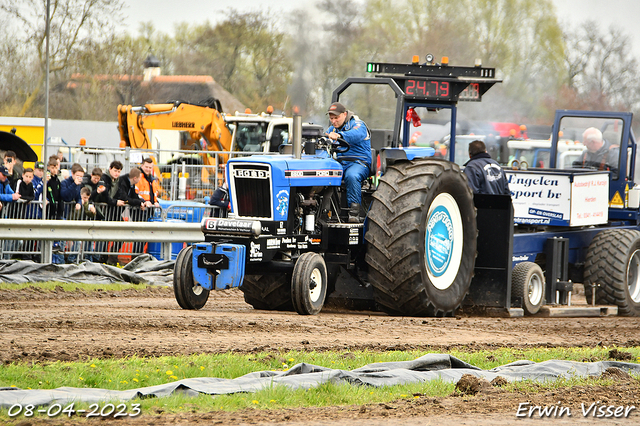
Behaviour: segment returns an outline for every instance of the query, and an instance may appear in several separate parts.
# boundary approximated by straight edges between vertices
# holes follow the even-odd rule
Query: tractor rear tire
[[[388,166],[375,193],[368,219],[366,262],[369,266],[369,280],[374,290],[374,297],[379,308],[391,315],[416,316],[451,316],[461,304],[469,289],[472,277],[476,254],[477,226],[473,195],[462,172],[457,164],[446,161],[430,159],[417,159]]]
[[[521,262],[515,266],[512,272],[512,296],[518,297],[522,298],[523,307],[525,314],[532,315],[538,313],[544,302],[545,294],[545,281],[543,272],[540,266],[532,262]]]
[[[181,250],[176,260],[174,269],[173,284],[175,297],[179,305],[184,309],[197,310],[202,308],[206,303],[208,299],[210,291],[199,285],[195,284],[193,276],[192,261],[193,246],[189,246]]]
[[[592,285],[597,285],[595,295],[597,304],[618,305],[618,314],[622,316],[640,316],[640,231],[627,229],[609,229],[598,233],[592,241],[588,249],[585,263],[584,284],[587,301],[591,302],[593,296]]]
[[[245,302],[251,305],[254,309],[265,310],[278,310],[289,311],[293,310],[291,298],[291,273],[284,273],[272,275],[246,275],[242,284],[239,288],[243,291]]]
[[[291,282],[291,289],[292,301],[295,311],[301,315],[317,315],[323,307],[327,292],[327,268],[323,257],[316,253],[308,252],[302,254],[297,260],[295,265]]]

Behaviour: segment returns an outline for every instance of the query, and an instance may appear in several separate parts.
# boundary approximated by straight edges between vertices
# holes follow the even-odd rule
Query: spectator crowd
[[[41,161],[35,162],[34,168],[23,168],[20,173],[15,152],[9,150],[5,152],[0,170],[0,218],[35,219],[42,218],[43,202],[46,198],[46,218],[52,220],[121,220],[144,221],[149,220],[153,215],[153,209],[159,207],[158,194],[160,187],[158,180],[153,173],[153,159],[145,158],[139,168],[132,168],[128,174],[122,175],[123,165],[120,161],[113,161],[106,172],[97,167],[92,169],[90,174],[86,174],[84,168],[78,162],[71,165],[68,177],[61,179],[60,171],[61,159],[59,155],[53,155],[48,158],[45,171],[45,163]],[[53,242],[53,263],[74,263],[79,260],[96,261],[115,264],[122,243],[94,241],[83,242]],[[3,242],[2,250],[5,259],[13,257],[20,257],[38,261],[39,255],[28,254],[23,256],[14,256],[15,252],[36,253],[40,250],[37,241],[16,241],[8,240]],[[144,243],[139,243],[131,249],[135,253],[141,253],[144,249]],[[81,253],[85,254],[83,259],[76,258]],[[46,185],[46,195],[42,194]],[[69,252],[65,259],[65,251]]]

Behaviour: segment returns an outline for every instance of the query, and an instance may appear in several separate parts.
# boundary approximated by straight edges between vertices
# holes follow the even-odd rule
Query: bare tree
[[[230,8],[225,20],[214,26],[207,24],[193,28],[181,24],[177,44],[183,48],[173,59],[176,73],[210,75],[221,85],[239,99],[243,103],[253,108],[264,109],[268,104],[282,108],[286,98],[286,92],[294,68],[286,51],[288,35],[278,29],[277,22],[267,11],[242,13]]]
[[[576,92],[579,98],[592,109],[625,109],[630,110],[638,107],[638,100],[640,95],[638,61],[631,53],[631,38],[621,30],[613,26],[603,33],[595,21],[585,21],[579,28],[567,30],[564,36],[566,45],[565,63],[569,71],[566,83],[568,87]]]
[[[102,36],[111,32],[114,28],[109,25],[117,19],[122,8],[122,0],[51,0],[50,17],[50,71],[55,74],[66,70],[69,66],[71,57],[82,42],[87,39],[100,40]],[[33,111],[34,105],[44,85],[46,64],[45,55],[46,0],[4,0],[0,5],[0,14],[16,23],[21,28],[17,42],[24,45],[28,50],[27,58],[33,61],[36,66],[30,71],[36,73],[36,81],[27,93],[23,94],[18,115],[23,116]]]

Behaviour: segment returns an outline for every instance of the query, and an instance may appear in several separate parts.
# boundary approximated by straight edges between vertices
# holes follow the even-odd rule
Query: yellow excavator
[[[210,99],[199,104],[193,104],[181,101],[176,101],[156,104],[152,103],[141,106],[123,105],[118,106],[118,120],[121,144],[135,149],[150,150],[154,148],[146,130],[157,129],[188,132],[189,138],[181,140],[180,150],[230,151],[232,138],[231,133],[225,124],[220,103],[217,99]],[[222,179],[221,170],[215,171],[210,167],[215,167],[215,158],[204,153],[201,155],[203,164],[208,167],[202,168],[202,180],[206,182],[211,174],[218,175],[218,179]],[[228,159],[228,155],[219,155],[219,166],[223,166]]]
[[[215,169],[215,156],[203,151],[216,152],[232,152],[236,155],[244,155],[258,153],[277,153],[281,144],[291,144],[293,119],[280,114],[275,114],[270,105],[264,113],[256,114],[247,109],[244,113],[223,114],[219,100],[211,98],[198,104],[176,101],[172,101],[158,104],[150,103],[142,106],[118,105],[118,117],[121,146],[150,151],[155,149],[147,131],[152,130],[175,130],[188,133],[188,138],[183,136],[180,140],[180,151],[193,150],[201,151],[202,165],[201,182],[209,182],[212,176],[216,176],[219,186],[224,178],[224,166],[229,158],[229,154],[218,154],[218,170]],[[302,123],[302,138],[315,138],[323,134],[322,126],[310,123]],[[170,178],[170,173],[157,173],[165,178]],[[180,162],[181,156],[174,161]]]
[[[142,106],[118,105],[118,119],[120,135],[126,146],[139,149],[153,149],[146,129],[153,129],[174,130],[188,132],[191,138],[180,149],[190,149],[196,148],[212,151],[229,151],[231,147],[231,134],[225,123],[218,100],[212,99],[206,104],[193,104],[180,101],[156,104],[146,104]],[[203,138],[206,142],[206,146],[201,146],[199,142]]]

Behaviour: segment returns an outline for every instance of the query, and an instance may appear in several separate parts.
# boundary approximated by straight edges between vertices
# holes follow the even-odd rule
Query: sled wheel
[[[640,231],[625,229],[611,229],[600,232],[596,235],[589,246],[585,262],[584,283],[587,300],[590,304],[594,295],[592,285],[597,285],[595,295],[597,304],[612,305],[617,305],[619,315],[626,316],[640,316]]]
[[[545,286],[544,274],[540,266],[532,262],[521,262],[515,266],[512,272],[512,296],[521,297],[523,301],[523,308],[526,314],[531,315],[536,314],[540,309],[544,302]]]
[[[193,278],[192,261],[192,256],[193,246],[182,249],[179,253],[175,263],[173,280],[174,294],[179,305],[184,309],[189,309],[194,310],[201,309],[206,303],[208,299],[210,291],[195,283]]]
[[[369,223],[366,235],[367,247],[366,260],[369,266],[369,280],[373,287],[375,301],[381,309],[392,315],[419,316],[450,316],[459,307],[468,291],[473,273],[476,251],[477,225],[473,196],[465,177],[457,164],[446,161],[423,158],[394,164],[387,167],[386,172],[380,179],[368,217]]]
[[[245,302],[251,305],[254,309],[267,310],[282,310],[291,311],[293,308],[291,302],[291,273],[284,273],[273,275],[246,275],[242,284],[239,288],[243,291]]]
[[[301,255],[298,259],[295,265],[291,282],[291,295],[292,301],[295,311],[301,315],[315,315],[319,313],[323,307],[327,291],[327,269],[323,257],[316,253],[308,252]]]

